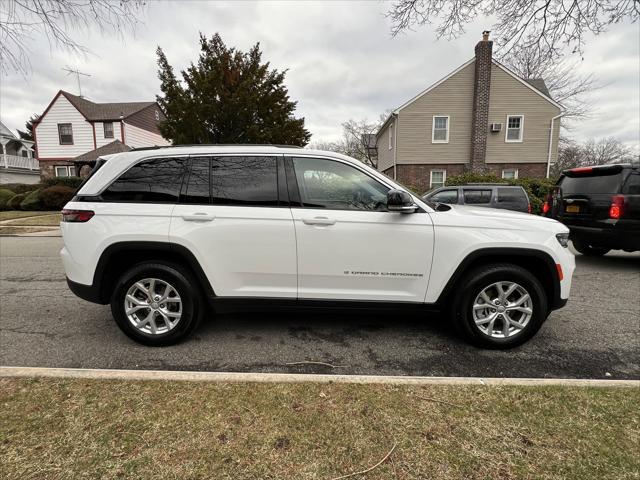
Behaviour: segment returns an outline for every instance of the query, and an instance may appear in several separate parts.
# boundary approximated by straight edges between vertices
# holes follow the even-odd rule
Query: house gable
[[[492,66],[492,77],[490,89],[489,123],[502,123],[502,128],[501,132],[488,132],[486,159],[487,163],[542,163],[547,161],[549,141],[549,131],[551,124],[551,119],[562,112],[560,104],[548,98],[541,92],[517,77],[496,62]],[[523,116],[522,142],[506,142],[507,115]],[[556,146],[560,122],[554,121],[554,142]],[[555,158],[556,148],[552,152],[552,162]]]

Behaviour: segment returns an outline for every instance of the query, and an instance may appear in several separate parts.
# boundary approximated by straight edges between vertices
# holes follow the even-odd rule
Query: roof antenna
[[[66,67],[61,70],[68,72],[66,76],[73,74],[76,76],[78,86],[79,94],[79,95],[82,99],[83,97],[81,89],[81,85],[80,76],[92,77],[90,76],[92,75],[81,72],[77,69],[73,69],[67,65]]]

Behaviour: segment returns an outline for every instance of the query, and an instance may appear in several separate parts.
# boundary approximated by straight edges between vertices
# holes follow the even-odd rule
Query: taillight
[[[623,214],[624,200],[624,195],[616,195],[612,197],[612,202],[609,209],[609,217],[612,219],[617,219],[621,218]]]
[[[66,209],[61,212],[63,222],[68,222],[83,223],[88,221],[95,215],[94,211],[88,210],[66,210]]]
[[[582,174],[591,173],[593,172],[593,168],[591,167],[579,167],[568,170],[572,173],[576,174]]]
[[[542,212],[543,214],[547,214],[548,213],[550,209],[549,202],[547,201],[546,200],[543,204],[542,208]],[[529,213],[531,213],[530,211]]]

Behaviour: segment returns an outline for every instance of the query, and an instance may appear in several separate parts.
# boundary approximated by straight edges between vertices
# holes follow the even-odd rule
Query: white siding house
[[[41,173],[42,177],[79,175],[81,166],[93,164],[99,154],[103,155],[123,151],[132,148],[170,145],[160,134],[157,124],[165,118],[156,102],[96,103],[64,91],[59,91],[41,116],[34,124],[34,134]]]

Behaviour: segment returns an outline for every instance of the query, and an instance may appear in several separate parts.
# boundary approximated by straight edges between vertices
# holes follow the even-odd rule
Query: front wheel
[[[199,290],[190,273],[175,265],[158,262],[138,264],[123,274],[117,283],[111,301],[112,313],[117,324],[125,334],[137,342],[150,346],[164,346],[176,343],[192,332],[199,323],[200,311],[200,301],[197,294]]]
[[[546,295],[538,279],[531,273],[520,266],[509,264],[497,264],[484,266],[472,271],[463,278],[452,300],[453,322],[456,329],[465,339],[474,344],[485,348],[500,349],[512,348],[525,342],[535,335],[542,325],[548,314]]]

